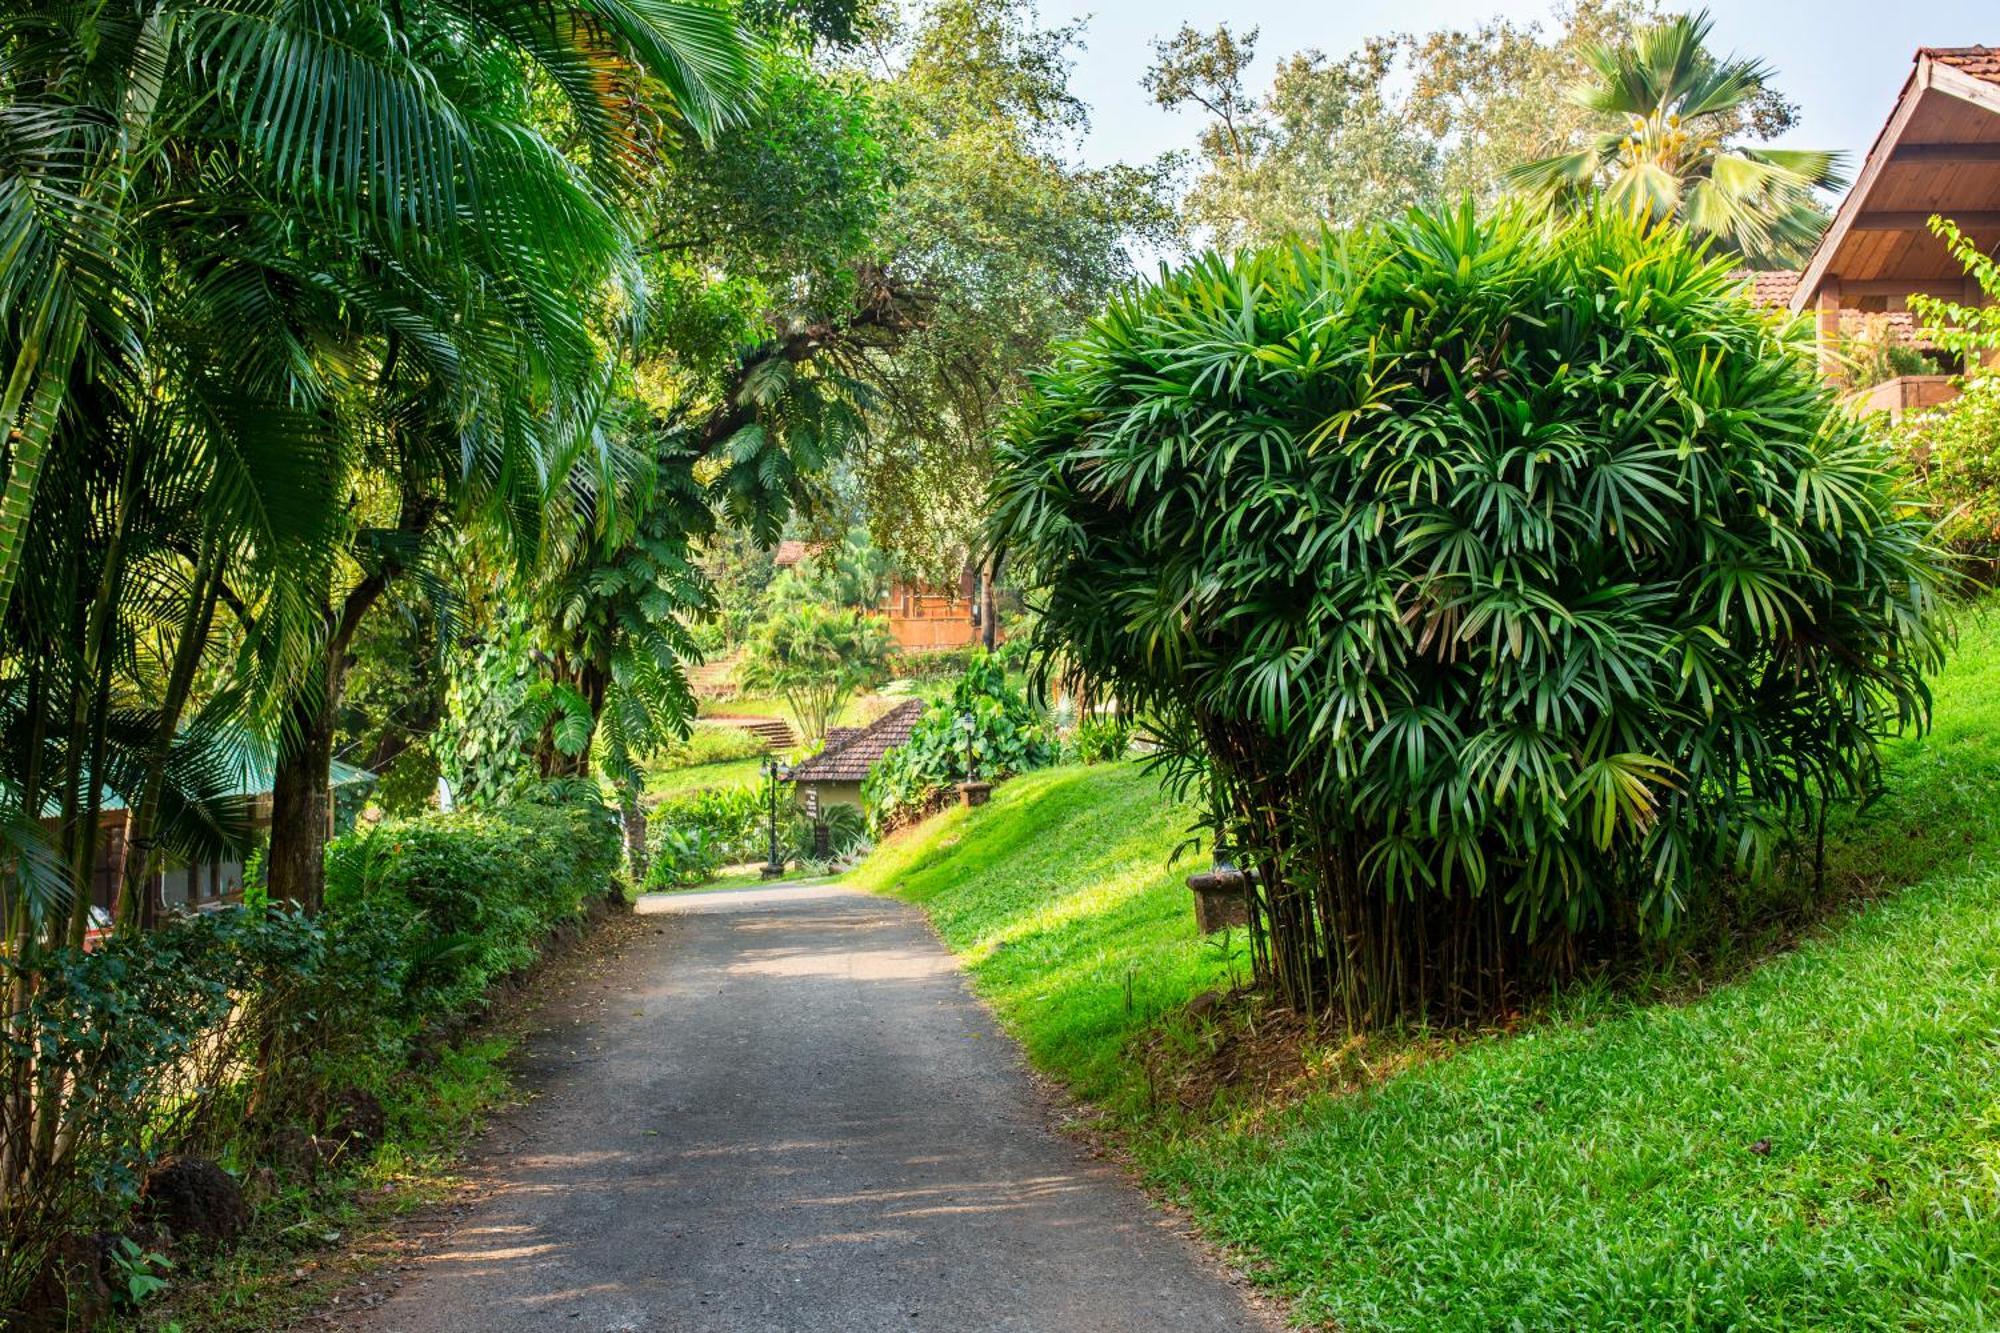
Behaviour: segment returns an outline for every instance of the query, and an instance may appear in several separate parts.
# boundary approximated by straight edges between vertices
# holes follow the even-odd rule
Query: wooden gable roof
[[[1881,307],[1911,293],[1926,292],[1958,299],[1964,295],[1963,269],[1926,227],[1930,215],[1941,214],[1955,221],[1985,250],[2000,245],[2000,47],[1922,48],[1892,114],[1878,136],[1855,183],[1814,252],[1789,302],[1795,312],[1815,303],[1823,287],[1837,292],[1841,305]]]

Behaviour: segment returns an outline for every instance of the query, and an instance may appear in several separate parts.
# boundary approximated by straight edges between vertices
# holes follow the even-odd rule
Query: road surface
[[[595,1001],[551,1012],[552,1029],[530,1044],[528,1081],[541,1095],[492,1127],[476,1155],[486,1187],[393,1294],[367,1313],[350,1309],[335,1324],[376,1333],[512,1333],[516,1330],[1032,1330],[1036,1333],[1266,1329],[1234,1285],[1119,1173],[1047,1128],[1044,1100],[917,910],[834,887],[782,887],[644,898],[655,924],[591,990]]]

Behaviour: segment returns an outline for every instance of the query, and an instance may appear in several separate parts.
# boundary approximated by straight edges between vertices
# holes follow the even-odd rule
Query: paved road
[[[839,888],[801,887],[648,898],[640,910],[672,918],[626,957],[600,1007],[539,1041],[543,1093],[532,1114],[496,1126],[488,1192],[391,1299],[347,1326],[382,1333],[511,1333],[515,1330],[1032,1330],[1036,1333],[1264,1329],[1261,1318],[1119,1174],[1046,1129],[1037,1093],[917,911]]]

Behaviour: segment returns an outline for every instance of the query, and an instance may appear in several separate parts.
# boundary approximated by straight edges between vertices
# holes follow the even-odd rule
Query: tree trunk
[[[620,784],[620,809],[623,825],[629,873],[634,887],[643,886],[649,867],[647,843],[648,820],[636,790]]]
[[[329,828],[329,778],[334,726],[334,690],[329,680],[324,688],[302,687],[289,709],[290,744],[280,753],[272,790],[271,843],[267,861],[268,896],[272,902],[290,901],[309,914],[318,913],[324,900],[324,860]]]
[[[387,574],[378,572],[364,579],[345,598],[330,635],[319,675],[302,683],[289,706],[286,733],[293,742],[281,750],[272,791],[271,842],[267,860],[267,890],[270,901],[291,901],[308,914],[317,914],[324,901],[324,858],[330,830],[330,768],[338,707],[350,659],[349,648],[363,616],[386,588]]]
[[[983,647],[990,652],[997,646],[997,599],[995,585],[998,569],[998,559],[987,562],[981,580],[981,630]]]

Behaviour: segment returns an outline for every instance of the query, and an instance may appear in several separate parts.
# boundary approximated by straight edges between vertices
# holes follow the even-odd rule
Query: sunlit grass
[[[1306,1317],[1348,1329],[1741,1328],[1968,1329],[2000,1325],[2000,618],[1968,616],[1960,653],[1940,683],[1934,733],[1891,747],[1888,791],[1871,809],[1835,821],[1828,881],[1863,902],[1692,1001],[1643,1003],[1600,987],[1562,1000],[1516,1035],[1475,1040],[1356,1094],[1314,1093],[1283,1107],[1245,1107],[1206,1122],[1157,1110],[1142,1093],[1133,1036],[1243,964],[1196,939],[1182,866],[1164,865],[1187,822],[1133,766],[1047,772],[1001,787],[986,810],[952,813],[880,850],[851,881],[923,904],[1034,1062],[1115,1111],[1152,1183],[1187,1203],[1208,1232],[1232,1243]]]

